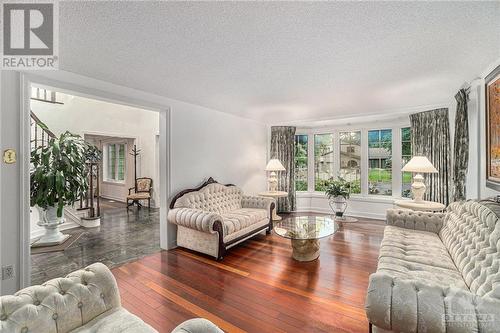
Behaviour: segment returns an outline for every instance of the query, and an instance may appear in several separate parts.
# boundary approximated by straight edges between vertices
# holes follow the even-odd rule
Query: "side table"
[[[439,212],[445,210],[445,205],[437,202],[427,201],[418,202],[418,203],[412,200],[396,200],[395,202],[394,200],[394,205],[400,208],[410,209],[413,210],[418,211]]]
[[[286,197],[288,196],[288,192],[282,191],[264,191],[266,192],[261,192],[258,194],[259,196],[270,197],[276,199],[280,198],[281,197]],[[282,218],[276,213],[277,209],[277,203],[276,206],[273,211],[272,216],[273,221],[281,220]]]

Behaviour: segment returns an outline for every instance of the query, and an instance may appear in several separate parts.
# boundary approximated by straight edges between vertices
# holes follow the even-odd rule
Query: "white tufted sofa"
[[[29,287],[19,291],[14,295],[0,296],[0,333],[141,333],[158,332],[122,307],[118,289],[115,278],[107,267],[100,263],[95,263],[84,269],[76,271],[63,278],[59,278],[51,280],[42,285]],[[197,318],[185,322],[178,326],[172,333],[224,333],[208,320]]]
[[[255,196],[245,196],[240,189],[233,185],[221,185],[211,178],[198,188],[183,191],[172,200],[168,217],[169,222],[177,225],[177,245],[183,247],[212,256],[218,259],[222,259],[227,249],[265,230],[269,233],[273,227],[271,213],[275,205],[274,199]]]
[[[376,332],[430,332],[434,333],[447,332],[465,333],[472,332],[500,332],[500,222],[498,217],[500,206],[492,203],[470,201],[450,204],[446,213],[428,213],[403,210],[387,210],[387,225],[381,246],[377,272],[370,276],[366,305],[366,311],[370,324]]]

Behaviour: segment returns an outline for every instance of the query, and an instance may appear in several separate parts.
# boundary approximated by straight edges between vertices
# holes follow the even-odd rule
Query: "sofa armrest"
[[[186,321],[182,323],[173,330],[172,333],[225,333],[221,329],[207,319],[199,318],[195,318]]]
[[[443,225],[445,213],[440,213],[424,212],[400,209],[388,209],[386,215],[386,224],[389,225],[409,229],[425,231],[437,233],[439,232]]]
[[[268,197],[254,196],[244,195],[242,198],[241,204],[242,208],[250,208],[263,209],[267,211],[269,215],[271,211],[271,206],[272,204],[276,205],[276,200],[272,198]]]
[[[219,214],[204,211],[199,209],[183,208],[177,208],[169,210],[167,218],[168,222],[178,225],[193,229],[200,231],[209,233],[213,233],[218,232],[214,228],[214,224],[218,221],[221,223],[223,219]]]
[[[433,283],[414,280],[394,278],[382,272],[377,272],[370,276],[366,302],[366,313],[370,323],[382,329],[397,332],[461,332],[465,333],[477,328],[479,332],[495,332],[500,324],[500,299],[478,296],[466,290],[453,287],[444,287]]]

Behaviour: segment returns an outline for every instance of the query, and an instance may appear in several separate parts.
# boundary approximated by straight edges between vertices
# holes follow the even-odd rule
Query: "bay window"
[[[333,140],[333,134],[316,134],[314,137],[314,149],[315,187],[315,191],[325,191],[327,181],[331,179],[334,175],[333,166],[334,168]]]
[[[369,184],[368,193],[371,194],[392,196],[392,129],[384,129],[382,130],[372,130],[368,131],[368,157],[369,161],[368,180]]]
[[[308,135],[296,135],[295,138],[295,187],[296,191],[307,191],[308,187]]]
[[[356,194],[361,193],[361,131],[353,131],[351,132],[340,132],[339,136],[340,142],[340,169],[339,176],[352,183],[351,193]]]

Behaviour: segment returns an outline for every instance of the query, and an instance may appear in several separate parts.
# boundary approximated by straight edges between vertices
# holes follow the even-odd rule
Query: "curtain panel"
[[[277,212],[286,213],[294,211],[296,206],[295,187],[295,136],[296,128],[288,126],[273,126],[271,129],[271,138],[270,159],[274,158],[279,159],[285,168],[285,171],[277,172],[278,182],[278,190],[288,192],[288,197],[278,198],[277,203]]]
[[[443,108],[410,115],[411,128],[412,132],[412,147],[414,156],[426,156],[440,173],[434,174],[426,174],[424,175],[427,188],[425,200],[439,202],[447,206],[452,198],[450,185],[451,175],[450,140],[450,134],[448,112],[448,108]]]
[[[466,180],[469,158],[469,139],[468,116],[468,91],[461,88],[455,96],[457,104],[455,123],[454,146],[453,180],[453,188],[454,186],[453,197],[454,201],[466,200]]]

